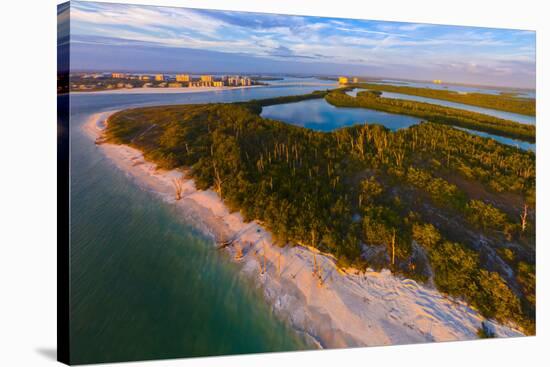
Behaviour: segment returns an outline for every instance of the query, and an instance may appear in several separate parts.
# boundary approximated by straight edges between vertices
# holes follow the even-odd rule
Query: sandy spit
[[[388,270],[360,272],[354,269],[339,270],[331,256],[319,253],[314,249],[298,246],[281,248],[273,244],[271,234],[255,221],[246,224],[239,212],[230,213],[216,192],[197,190],[193,181],[180,170],[159,170],[154,163],[146,161],[140,151],[125,145],[101,144],[96,148],[116,166],[132,178],[142,188],[156,193],[162,199],[178,208],[185,215],[200,219],[201,226],[219,240],[233,240],[233,244],[226,247],[233,259],[241,264],[242,271],[255,279],[274,311],[297,330],[313,338],[318,346],[325,348],[387,345],[476,339],[478,329],[485,320],[478,312],[463,302],[447,298],[436,290],[413,280],[394,276]],[[117,111],[108,111],[90,116],[83,128],[92,141],[101,136],[107,117]],[[497,335],[503,337],[523,336],[521,332],[491,321],[487,321]],[[173,180],[182,180],[182,198],[176,201]]]

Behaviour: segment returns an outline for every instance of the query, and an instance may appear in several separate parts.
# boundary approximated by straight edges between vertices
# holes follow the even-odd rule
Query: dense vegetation
[[[345,93],[345,89],[339,89],[329,93],[325,98],[330,104],[340,107],[354,107],[367,108],[392,113],[414,116],[434,122],[482,131],[501,136],[509,137],[534,143],[535,139],[536,129],[534,125],[528,125],[506,120],[483,114],[426,103],[413,101],[385,98],[381,97],[379,91],[365,91],[357,93],[356,97],[349,96]]]
[[[282,104],[298,102],[306,100],[323,98],[330,92],[327,90],[323,91],[315,91],[311,93],[300,95],[296,95],[277,97],[269,98],[258,100],[253,100],[246,102],[236,102],[235,105],[243,105],[252,110],[259,115],[262,111],[262,107]]]
[[[492,109],[533,116],[536,116],[536,100],[532,98],[523,98],[519,97],[514,93],[502,93],[498,95],[479,93],[460,93],[453,91],[428,88],[421,88],[406,86],[398,86],[387,84],[358,83],[352,85],[359,88],[363,88],[373,90],[399,93],[443,100]]]
[[[422,281],[432,282],[443,292],[467,301],[487,317],[520,325],[528,333],[534,333],[535,287],[534,251],[535,237],[535,155],[440,124],[427,122],[394,132],[378,125],[366,124],[340,129],[327,134],[260,117],[257,112],[264,105],[287,101],[289,97],[246,103],[168,106],[131,109],[117,113],[109,119],[107,138],[114,143],[129,144],[143,151],[146,158],[168,169],[187,166],[200,189],[214,188],[232,210],[239,210],[246,220],[259,219],[273,234],[278,244],[306,244],[335,255],[342,266],[386,268]]]

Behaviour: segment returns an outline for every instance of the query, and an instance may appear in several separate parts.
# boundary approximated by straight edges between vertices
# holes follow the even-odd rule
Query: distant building
[[[341,77],[338,78],[339,85],[340,84],[348,84],[349,82],[348,78],[346,77],[341,76]]]
[[[251,84],[251,79],[249,78],[241,78],[240,80],[240,84],[243,86],[250,86]]]
[[[150,80],[150,76],[146,75],[141,75],[139,78],[139,79],[144,81],[148,81]]]
[[[111,76],[113,79],[121,79],[126,77],[127,76],[123,73],[112,73]]]
[[[211,75],[201,75],[200,78],[201,81],[204,82],[212,82],[213,80],[213,76]]]
[[[214,87],[222,87],[224,86],[224,82],[222,81],[215,81],[212,83]]]
[[[156,74],[155,77],[155,81],[164,81],[164,75],[162,74]]]
[[[133,85],[128,83],[129,84],[125,84],[125,88],[132,89],[130,88],[134,88],[134,86]]]
[[[230,86],[236,86],[240,84],[239,81],[239,77],[237,76],[231,76],[227,78],[227,85]]]
[[[173,83],[168,83],[168,87],[175,88],[181,88],[183,86],[182,83],[176,82],[171,82]]]
[[[210,82],[197,81],[193,82],[189,82],[189,87],[193,88],[194,87],[209,87],[213,84]]]
[[[190,75],[188,74],[176,74],[176,81],[179,82],[190,82],[191,80]]]
[[[355,77],[353,77],[352,80],[353,83],[358,83],[359,82],[359,78]]]
[[[434,82],[432,83],[437,84],[442,84],[442,80],[437,79],[432,81]]]

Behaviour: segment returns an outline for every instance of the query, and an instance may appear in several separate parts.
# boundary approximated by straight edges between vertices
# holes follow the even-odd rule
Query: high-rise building
[[[188,74],[176,74],[176,81],[179,82],[190,82],[191,80],[190,75]]]
[[[239,85],[239,78],[236,76],[231,76],[227,78],[227,85],[231,86],[235,86]]]

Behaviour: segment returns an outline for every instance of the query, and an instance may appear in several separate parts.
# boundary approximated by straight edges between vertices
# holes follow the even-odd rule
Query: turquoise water
[[[91,363],[119,361],[297,350],[313,347],[276,316],[253,281],[244,276],[223,251],[217,251],[211,238],[195,229],[193,222],[176,214],[173,207],[147,191],[140,189],[134,181],[112,165],[79,128],[92,113],[131,106],[242,100],[312,92],[313,88],[260,88],[256,89],[174,95],[71,95],[71,345],[72,363]]]
[[[366,123],[377,123],[383,125],[392,130],[408,127],[419,123],[421,119],[414,117],[394,114],[361,108],[348,108],[336,107],[331,105],[323,99],[315,99],[298,102],[264,107],[261,114],[262,117],[283,121],[304,127],[322,131],[330,131],[342,127]]]

